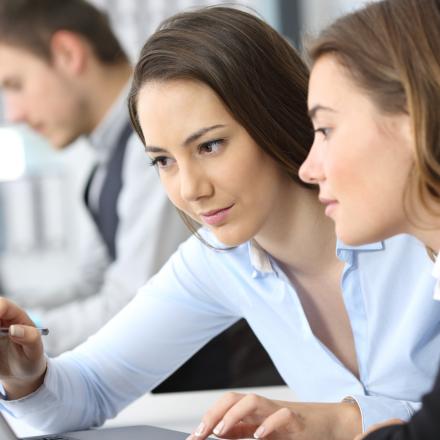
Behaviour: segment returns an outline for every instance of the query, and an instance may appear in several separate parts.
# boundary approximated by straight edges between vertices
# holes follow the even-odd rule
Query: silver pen
[[[44,336],[49,334],[49,329],[47,328],[41,328],[37,327],[36,329],[38,330],[40,334]],[[0,336],[3,335],[8,335],[9,333],[9,327],[0,327]]]

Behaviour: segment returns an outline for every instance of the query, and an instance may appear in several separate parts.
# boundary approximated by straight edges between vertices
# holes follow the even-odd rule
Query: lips
[[[334,199],[328,199],[320,196],[319,198],[320,202],[326,206],[325,211],[325,215],[330,216],[338,204],[338,201]]]
[[[337,200],[335,199],[331,199],[325,198],[320,196],[319,199],[322,204],[326,205],[334,203],[337,203]]]
[[[234,205],[230,205],[230,206],[223,208],[213,210],[200,214],[200,216],[203,220],[206,223],[210,225],[216,225],[225,221],[231,209]]]

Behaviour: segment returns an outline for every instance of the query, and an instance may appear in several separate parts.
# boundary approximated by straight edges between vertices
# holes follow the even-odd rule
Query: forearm
[[[360,410],[356,402],[347,401],[336,404],[338,405],[335,407],[336,421],[333,426],[333,438],[336,440],[352,440],[357,435],[362,432],[362,419]]]

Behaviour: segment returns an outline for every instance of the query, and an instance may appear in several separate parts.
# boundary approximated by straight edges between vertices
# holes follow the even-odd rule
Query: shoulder
[[[183,299],[196,299],[204,303],[217,304],[222,304],[222,308],[235,309],[240,302],[237,294],[243,287],[248,285],[252,273],[246,266],[246,260],[244,256],[247,251],[247,244],[225,251],[217,250],[212,248],[193,235],[182,243],[164,266],[139,292],[145,295],[152,295],[156,298],[163,298],[167,297]],[[216,243],[215,237],[208,231],[202,230],[200,235],[210,244]]]
[[[384,241],[382,249],[375,251],[358,251],[357,257],[359,269],[369,281],[369,285],[373,284],[392,285],[409,291],[417,284],[421,290],[426,289],[431,292],[433,287],[434,280],[431,274],[433,265],[423,244],[415,238],[405,234],[402,234],[391,238]]]

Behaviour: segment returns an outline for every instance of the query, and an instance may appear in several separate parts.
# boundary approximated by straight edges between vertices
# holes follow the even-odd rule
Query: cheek
[[[194,218],[194,215],[191,210],[190,206],[181,196],[179,180],[177,176],[169,175],[164,173],[160,176],[161,182],[168,197],[171,202],[175,207],[184,212],[188,215]]]
[[[346,159],[341,159],[337,157],[330,157],[324,165],[324,171],[326,178],[326,182],[330,189],[336,191],[340,191],[344,192],[348,190],[352,185],[348,186],[349,182],[353,183],[353,167]],[[332,195],[336,196],[339,194],[334,194]]]
[[[164,173],[159,172],[160,174],[160,179],[166,193],[168,197],[173,204],[173,205],[182,210],[183,210],[182,203],[183,205],[183,201],[180,195],[180,191],[177,179],[172,177],[173,176],[168,176]]]

